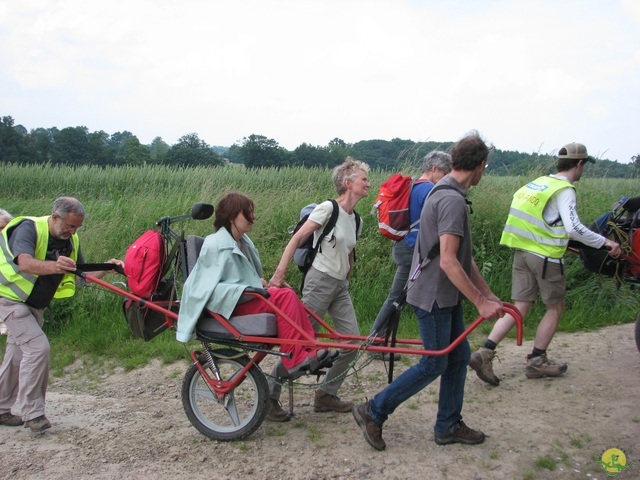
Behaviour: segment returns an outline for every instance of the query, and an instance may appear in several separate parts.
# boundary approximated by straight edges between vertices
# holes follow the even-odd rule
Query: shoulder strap
[[[358,238],[360,228],[361,218],[359,214],[354,210],[356,226],[356,232],[355,230],[356,236],[356,241]],[[355,264],[356,258],[356,250],[354,246],[353,253],[353,260]]]
[[[456,188],[450,185],[446,184],[442,184],[434,186],[429,193],[430,197],[435,191],[440,190],[453,190],[459,193],[464,199],[469,208],[469,213],[471,214],[473,213],[472,204],[465,195]]]
[[[318,251],[321,251],[321,244],[324,238],[334,229],[337,222],[338,217],[339,213],[339,206],[336,200],[330,199],[332,206],[332,212],[327,223],[323,229],[319,237],[317,243],[313,247],[310,253],[311,257],[311,265]],[[300,295],[302,295],[304,284],[306,277],[307,271],[303,271],[301,283],[300,288]]]
[[[409,212],[409,218],[411,218],[411,212],[412,200],[413,190],[414,186],[419,184],[426,183],[434,183],[429,180],[425,179],[420,179],[420,178],[414,181],[412,179],[410,190],[408,210]],[[410,231],[417,231],[416,227],[420,222],[420,214],[414,222],[410,224],[409,229],[410,227]],[[429,193],[432,191],[430,189]]]
[[[332,206],[332,211],[331,215],[320,236],[317,243],[314,248],[314,250],[318,250],[321,248],[321,244],[323,240],[335,227],[339,214],[339,206],[335,199],[330,199]]]
[[[426,257],[423,258],[420,249],[420,242],[418,238],[416,245],[418,249],[420,262],[410,277],[410,281],[413,282],[419,275],[429,262],[438,256],[440,252],[440,242],[436,242],[429,251]],[[469,207],[471,213],[473,213],[471,206],[473,204],[456,188],[447,184],[442,184],[434,186],[429,193],[430,197],[436,190],[453,190],[459,193],[464,198],[465,202]]]
[[[324,238],[335,228],[339,214],[339,206],[336,200],[330,199],[332,206],[332,212],[327,223],[323,229],[319,237],[317,243],[313,246],[314,258],[316,252],[321,251],[321,245]]]

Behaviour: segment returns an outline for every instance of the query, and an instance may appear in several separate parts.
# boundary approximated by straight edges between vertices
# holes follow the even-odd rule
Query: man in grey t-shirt
[[[480,273],[472,257],[472,245],[469,212],[466,203],[466,191],[479,183],[485,170],[489,149],[476,131],[472,132],[452,147],[452,172],[438,183],[426,201],[421,214],[419,235],[414,252],[407,301],[414,308],[418,321],[423,345],[426,350],[443,350],[464,332],[462,300],[469,299],[484,319],[497,319],[503,315],[501,302],[492,292]],[[404,372],[368,402],[354,405],[352,412],[357,424],[362,428],[364,437],[374,449],[383,450],[387,447],[382,437],[382,425],[399,405],[440,377],[438,413],[434,429],[436,444],[443,445],[453,443],[478,444],[484,441],[485,433],[466,427],[461,415],[465,381],[470,355],[469,343],[466,339],[448,354],[436,356],[423,356],[419,362]],[[437,255],[426,264],[422,261],[432,252]],[[418,271],[420,264],[425,267]]]
[[[49,342],[42,328],[44,321],[44,310],[54,298],[59,299],[71,297],[75,292],[75,275],[77,264],[83,262],[77,231],[83,226],[85,211],[81,202],[71,197],[60,197],[54,203],[52,214],[48,216],[36,217],[19,216],[11,221],[2,231],[0,238],[0,276],[4,279],[0,284],[0,317],[4,322],[8,333],[4,358],[0,367],[0,426],[17,427],[23,424],[34,432],[42,432],[52,426],[45,414],[45,400],[49,377],[50,347]],[[107,262],[124,268],[124,262],[112,258]],[[20,408],[21,415],[15,415],[10,411],[16,402]],[[94,273],[95,278],[103,277],[107,271]]]

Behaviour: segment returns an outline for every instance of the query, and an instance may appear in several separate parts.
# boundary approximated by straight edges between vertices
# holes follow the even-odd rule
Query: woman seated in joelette
[[[214,233],[206,237],[197,261],[184,286],[177,325],[177,341],[187,342],[193,339],[196,324],[205,308],[227,318],[232,316],[271,312],[268,304],[256,298],[243,302],[242,294],[246,287],[266,288],[267,284],[263,277],[262,266],[257,249],[247,235],[252,229],[255,218],[253,201],[243,194],[235,192],[224,195],[215,208]],[[292,288],[268,288],[270,302],[280,309],[296,324],[314,339],[315,333],[303,305]],[[282,345],[280,351],[291,355],[282,359],[283,366],[291,375],[302,369],[315,370],[328,360],[330,355],[324,348],[318,351],[301,346]],[[277,314],[278,337],[299,340],[306,339],[286,319]]]

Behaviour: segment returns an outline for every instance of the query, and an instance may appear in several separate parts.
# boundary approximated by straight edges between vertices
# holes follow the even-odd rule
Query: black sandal
[[[281,362],[279,362],[276,368],[276,375],[282,379],[296,379],[303,375],[312,374],[317,374],[321,369],[331,367],[335,359],[339,353],[337,350],[331,351],[327,349],[320,349],[313,355],[308,356],[304,361],[287,370]]]

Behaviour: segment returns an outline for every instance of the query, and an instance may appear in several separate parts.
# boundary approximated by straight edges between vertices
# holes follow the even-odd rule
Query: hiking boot
[[[481,444],[485,439],[485,435],[483,432],[474,430],[470,428],[461,420],[454,428],[453,432],[445,435],[434,435],[435,443],[439,445],[445,445],[453,443],[460,443],[470,445]]]
[[[47,418],[43,415],[40,416],[33,419],[25,421],[25,428],[30,428],[32,432],[42,432],[47,429],[51,427],[51,424]]]
[[[352,411],[353,416],[358,426],[362,428],[364,438],[373,448],[379,451],[385,450],[386,444],[382,437],[382,425],[373,420],[369,413],[369,402],[358,404],[353,406]]]
[[[290,417],[287,412],[283,410],[281,405],[278,400],[273,398],[269,398],[267,404],[267,409],[266,420],[273,422],[286,422],[290,420]]]
[[[344,413],[351,411],[354,404],[350,401],[341,401],[339,397],[335,395],[329,394],[321,390],[315,390],[314,411],[318,413],[331,411]]]
[[[530,379],[541,378],[546,376],[551,377],[557,377],[565,373],[568,367],[567,364],[562,364],[558,365],[548,360],[546,354],[537,356],[527,360],[527,365],[525,369],[525,376]]]
[[[24,423],[21,417],[13,414],[9,412],[7,412],[0,415],[0,426],[6,426],[13,427],[22,425]]]
[[[476,373],[481,380],[494,386],[498,386],[501,380],[493,373],[492,362],[496,352],[486,347],[480,347],[477,351],[472,354],[469,365]]]

